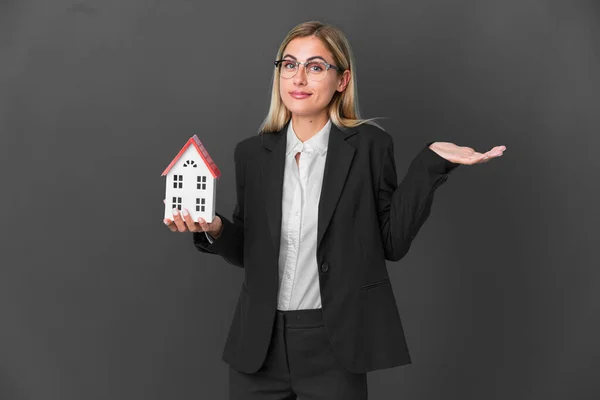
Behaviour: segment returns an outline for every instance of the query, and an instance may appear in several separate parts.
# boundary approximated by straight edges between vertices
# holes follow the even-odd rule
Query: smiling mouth
[[[299,99],[307,98],[312,94],[306,93],[295,93],[293,92],[289,94],[294,98]]]

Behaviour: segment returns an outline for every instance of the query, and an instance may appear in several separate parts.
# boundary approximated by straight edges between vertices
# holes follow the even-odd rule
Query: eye
[[[308,68],[311,72],[315,72],[318,73],[324,71],[325,67],[325,65],[319,62],[312,62],[308,64]]]
[[[291,70],[296,68],[296,66],[295,62],[291,61],[284,60],[282,63],[283,68]]]

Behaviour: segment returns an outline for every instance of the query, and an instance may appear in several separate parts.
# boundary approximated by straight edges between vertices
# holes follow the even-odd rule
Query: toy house
[[[221,175],[220,171],[199,139],[195,134],[187,142],[163,172],[161,176],[166,176],[166,190],[164,218],[173,219],[172,208],[180,210],[186,207],[195,223],[200,216],[208,222],[212,222],[215,215],[216,191],[216,184]]]

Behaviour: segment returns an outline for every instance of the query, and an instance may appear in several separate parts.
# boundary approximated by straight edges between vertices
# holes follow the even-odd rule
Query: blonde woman
[[[237,202],[231,221],[217,211],[214,222],[192,221],[185,209],[164,221],[173,232],[194,232],[193,239],[198,251],[220,255],[229,263],[244,269],[244,279],[222,358],[230,365],[229,387],[230,399],[259,400],[359,400],[367,399],[367,372],[411,363],[395,298],[386,267],[386,260],[398,262],[408,251],[412,242],[430,214],[434,192],[457,166],[483,163],[501,155],[506,147],[498,146],[483,154],[448,142],[427,142],[414,159],[401,183],[397,181],[393,137],[369,120],[361,119],[359,115],[355,70],[350,46],[342,31],[328,24],[312,21],[295,26],[282,42],[274,62],[273,84],[269,110],[258,134],[240,141],[234,151]]]

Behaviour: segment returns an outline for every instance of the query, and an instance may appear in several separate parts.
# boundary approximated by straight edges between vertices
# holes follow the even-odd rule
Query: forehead
[[[284,56],[288,54],[293,56],[301,61],[314,56],[322,56],[326,61],[331,62],[333,57],[319,38],[312,36],[307,37],[296,38],[289,42],[283,52]]]

